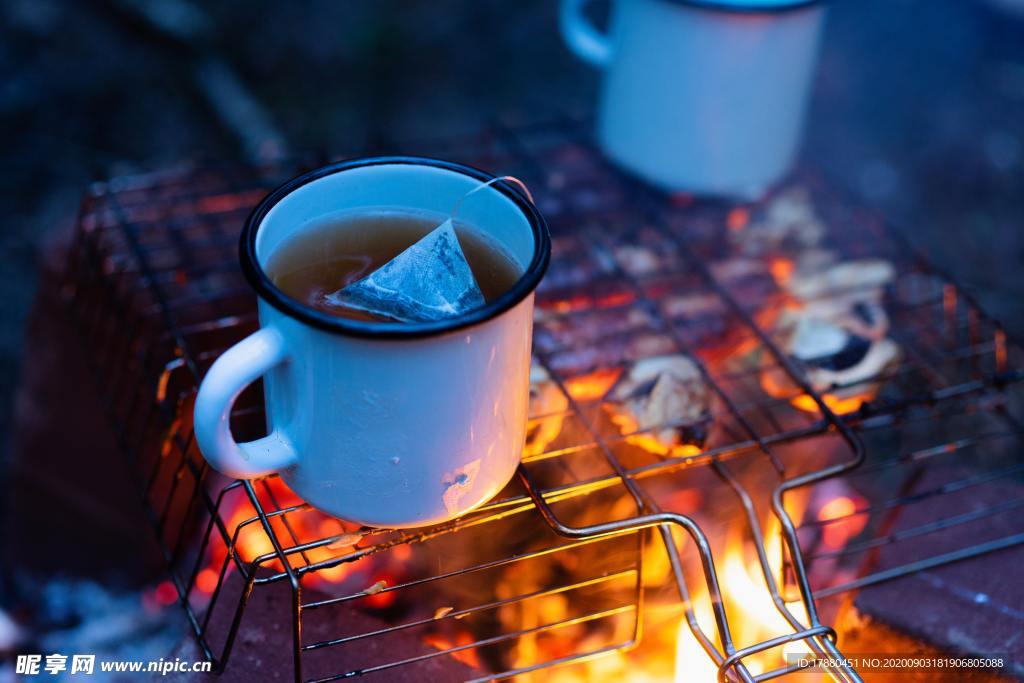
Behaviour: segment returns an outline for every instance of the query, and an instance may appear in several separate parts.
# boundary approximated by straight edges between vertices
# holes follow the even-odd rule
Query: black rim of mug
[[[549,264],[551,247],[547,225],[534,204],[503,180],[491,186],[513,202],[528,220],[535,240],[533,257],[522,275],[510,289],[486,305],[459,316],[440,321],[412,323],[359,321],[337,317],[310,307],[287,295],[274,285],[256,257],[256,237],[261,223],[271,209],[287,196],[302,186],[332,174],[363,167],[382,165],[411,165],[428,166],[459,173],[484,182],[495,179],[492,174],[464,164],[425,157],[401,156],[383,156],[352,159],[323,166],[285,182],[262,199],[246,220],[240,239],[240,263],[245,276],[258,295],[281,312],[307,324],[332,333],[375,339],[407,339],[437,336],[481,324],[504,313],[525,299],[538,285]]]

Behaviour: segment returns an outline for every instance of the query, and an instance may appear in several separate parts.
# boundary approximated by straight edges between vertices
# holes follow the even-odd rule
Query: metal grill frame
[[[220,670],[226,666],[252,590],[277,581],[291,585],[294,677],[302,681],[303,654],[335,643],[326,641],[309,644],[302,640],[302,613],[361,596],[303,603],[301,582],[305,576],[403,545],[418,543],[517,514],[537,514],[553,532],[571,541],[550,551],[632,534],[637,546],[632,638],[597,649],[490,675],[481,680],[505,678],[551,666],[570,664],[635,645],[640,636],[643,592],[639,557],[651,529],[670,557],[676,589],[692,632],[719,669],[719,680],[766,680],[799,670],[795,665],[753,676],[743,663],[747,656],[802,639],[818,655],[836,657],[835,632],[820,620],[795,526],[783,506],[786,494],[853,471],[866,460],[859,430],[896,420],[907,408],[985,395],[1022,378],[1021,371],[1007,369],[1007,354],[1019,349],[954,281],[927,265],[900,240],[899,254],[943,282],[943,307],[954,329],[967,318],[971,349],[984,347],[995,358],[995,372],[973,373],[967,380],[935,384],[920,394],[863,406],[859,413],[838,417],[788,356],[709,268],[706,254],[668,227],[667,215],[694,211],[606,166],[586,140],[586,126],[575,120],[522,126],[495,126],[475,138],[420,143],[413,150],[455,157],[505,173],[515,169],[531,187],[548,188],[550,160],[538,137],[583,150],[588,166],[625,196],[624,206],[677,248],[682,262],[743,326],[769,357],[818,408],[817,418],[802,426],[762,434],[704,364],[699,363],[702,374],[744,436],[696,457],[670,458],[638,470],[627,469],[560,379],[547,354],[534,350],[614,473],[607,476],[549,489],[532,474],[529,459],[517,471],[522,493],[497,499],[468,516],[428,530],[366,532],[369,544],[321,561],[310,561],[305,554],[338,542],[338,534],[300,543],[287,522],[309,506],[277,504],[266,480],[228,482],[211,496],[204,483],[214,476],[196,452],[187,425],[188,400],[215,348],[196,349],[190,334],[211,332],[239,336],[254,320],[228,315],[182,323],[180,310],[216,308],[220,299],[250,296],[247,289],[201,293],[193,299],[168,300],[164,288],[194,264],[173,262],[169,268],[145,241],[148,220],[187,255],[206,247],[232,254],[229,262],[216,257],[206,272],[237,269],[229,224],[240,228],[245,213],[276,180],[325,160],[312,159],[265,168],[207,164],[97,183],[83,201],[65,283],[67,299],[91,351],[122,447],[134,467],[154,440],[178,460],[169,481],[161,472],[161,458],[140,482],[143,499],[202,653]],[[691,517],[661,510],[639,482],[645,476],[706,465],[739,500],[771,597],[793,632],[743,648],[733,643],[709,539]],[[782,526],[787,566],[810,621],[804,624],[790,610],[767,557],[758,511],[727,461],[751,453],[771,462],[780,479],[772,494],[772,513]],[[209,622],[191,600],[208,541],[219,539],[227,550],[210,603],[215,602],[231,566],[245,580],[228,635],[220,652],[208,638]],[[618,485],[635,501],[636,513],[625,519],[577,527],[557,514],[556,503]],[[788,477],[773,448],[824,436],[837,438],[846,456],[825,468]],[[672,527],[685,531],[700,558],[704,583],[714,611],[715,634],[706,634],[697,620]],[[696,352],[647,294],[645,284],[614,264],[607,276],[623,284],[632,297],[626,306],[643,306],[678,352],[697,358]],[[818,592],[824,597],[914,571],[1024,542],[1015,537],[964,551]],[[174,570],[195,539],[183,532],[170,543],[167,530],[209,516],[191,573]],[[245,526],[262,530],[273,549],[247,562],[235,550]],[[225,500],[240,492],[256,513],[232,529],[222,516]],[[208,240],[190,243],[185,230],[207,220],[212,226]],[[417,662],[419,657],[320,679],[330,680]],[[193,487],[183,510],[174,509],[175,494],[187,478]],[[431,652],[431,658],[482,645],[473,643]],[[831,670],[836,680],[861,680],[853,670]],[[899,239],[890,228],[873,225],[885,239]],[[162,484],[170,489],[162,504],[155,492]],[[281,538],[280,519],[292,538]],[[479,570],[473,566],[445,578]],[[494,607],[480,604],[465,611]]]

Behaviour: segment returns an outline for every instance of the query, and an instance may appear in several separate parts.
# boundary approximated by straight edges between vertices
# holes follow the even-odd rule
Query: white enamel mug
[[[798,144],[825,10],[814,0],[614,0],[607,35],[602,35],[581,14],[587,0],[561,0],[560,22],[564,39],[575,55],[605,71],[597,124],[598,142],[611,160],[656,186],[672,191],[685,191],[703,195],[750,198],[757,197],[790,168]]]
[[[258,295],[260,329],[225,352],[212,366],[200,385],[195,407],[195,435],[202,453],[214,468],[232,477],[255,478],[278,471],[291,488],[312,505],[335,516],[367,525],[400,528],[436,523],[459,516],[493,497],[513,476],[524,444],[529,396],[533,293],[551,257],[547,227],[533,204],[502,181],[481,190],[459,208],[459,216],[498,243],[521,267],[523,275],[508,292],[478,309],[448,320],[426,323],[363,322],[330,316],[288,297],[273,284],[263,268],[280,244],[337,213],[373,207],[401,207],[447,215],[459,198],[493,176],[462,165],[430,159],[394,157],[350,161],[322,168],[290,181],[267,196],[248,219],[240,245],[241,266]],[[262,375],[269,436],[250,442],[237,444],[230,433],[229,414],[240,391]]]

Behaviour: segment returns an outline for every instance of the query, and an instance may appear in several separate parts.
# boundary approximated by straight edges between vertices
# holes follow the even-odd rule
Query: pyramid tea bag
[[[325,300],[329,305],[349,307],[402,322],[430,322],[458,316],[485,304],[485,299],[466,258],[454,229],[454,218],[463,201],[476,192],[500,180],[511,180],[526,189],[517,179],[508,177],[493,179],[471,190],[461,197],[452,210],[451,217],[374,272],[326,296]]]
[[[458,241],[451,219],[449,219],[373,273],[327,296],[326,301],[331,304],[351,307],[404,322],[421,322],[434,321],[458,315],[485,304],[484,298]]]

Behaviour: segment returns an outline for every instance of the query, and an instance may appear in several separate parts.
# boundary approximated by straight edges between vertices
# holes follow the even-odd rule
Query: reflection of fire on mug
[[[597,128],[598,143],[612,160],[654,185],[670,190],[720,196],[756,197],[789,169],[798,144],[825,9],[815,0],[633,0],[613,2],[608,34],[601,34],[580,14],[587,0],[562,0],[561,25],[566,43],[577,56],[605,71]]]

